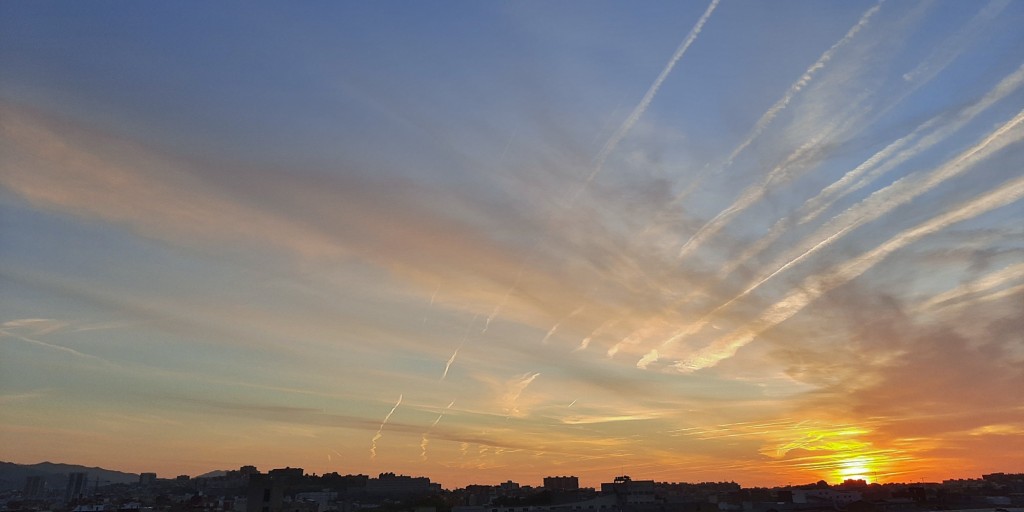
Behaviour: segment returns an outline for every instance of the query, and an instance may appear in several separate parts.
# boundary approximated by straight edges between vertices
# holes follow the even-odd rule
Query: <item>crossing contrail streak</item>
[[[973,165],[1014,143],[1021,141],[1024,136],[1018,128],[1024,120],[1024,109],[1013,118],[989,134],[973,146],[951,159],[931,173],[922,176],[910,175],[876,192],[860,203],[851,207],[820,228],[817,232],[806,238],[787,254],[768,267],[773,270],[756,279],[742,292],[666,339],[661,346],[665,347],[698,332],[709,323],[715,315],[751,293],[766,282],[841,238],[854,229],[885,214],[922,194],[970,169]]]
[[[840,199],[863,187],[941,141],[964,126],[979,114],[1018,89],[1024,82],[1024,64],[973,104],[960,109],[955,116],[939,115],[922,124],[910,134],[892,143],[804,204],[794,216],[799,224],[811,221]],[[962,49],[964,43],[962,35],[954,38],[958,44],[947,44],[915,69],[922,70],[927,68],[927,72],[915,73],[914,79],[923,74],[917,85],[897,98],[891,105],[882,109],[883,113],[933,77],[948,65]],[[718,274],[721,279],[729,276],[742,264],[774,243],[791,225],[792,219],[783,219],[774,224],[767,234],[745,248],[741,254],[724,264]],[[694,243],[709,237],[708,228],[714,233],[728,220],[738,211],[730,208],[716,216],[688,241],[680,252],[681,256],[694,248]],[[709,324],[714,315],[731,304],[734,300],[720,306],[674,334],[663,342],[662,346],[670,345],[699,331]],[[1004,0],[995,0],[974,18],[961,33],[974,33],[1005,6]],[[694,189],[698,180],[694,181],[687,189],[677,197],[677,201]],[[761,194],[763,190],[751,188],[744,193]],[[785,170],[785,164],[772,170],[773,175]],[[806,145],[795,153],[797,157],[806,152]],[[861,21],[874,12],[870,9],[862,16]],[[744,195],[748,200],[760,196]],[[771,180],[765,180],[761,186],[766,186]],[[794,154],[787,160],[795,162]],[[681,301],[688,300],[691,294]]]
[[[905,230],[864,254],[835,266],[829,272],[808,276],[801,285],[763,312],[754,325],[739,329],[727,336],[718,339],[686,360],[676,364],[677,369],[686,372],[713,366],[722,360],[732,356],[742,347],[749,343],[758,335],[792,317],[823,294],[858,277],[896,251],[926,236],[950,226],[1015,202],[1024,198],[1024,175],[1003,183],[984,194],[960,204],[955,209],[932,218],[912,228]]]
[[[596,158],[597,162],[594,169],[584,183],[589,184],[601,171],[608,157],[646,111],[660,88],[676,64],[683,56],[695,40],[717,6],[720,0],[712,0],[703,14],[696,23],[638,104],[627,118],[606,142]]]
[[[725,160],[713,169],[724,169],[731,166],[736,157],[758,138],[772,122],[778,114],[788,106],[796,96],[814,80],[815,76],[834,56],[837,51],[851,42],[860,31],[868,25],[871,19],[879,10],[884,0],[880,0],[877,4],[864,12],[857,22],[849,29],[845,35],[836,42],[817,59],[790,87],[779,100],[765,111],[745,138],[730,154]],[[697,188],[712,167],[706,165],[683,191],[676,195],[675,202],[681,201]]]
[[[813,219],[837,200],[848,194],[858,190],[911,158],[932,147],[960,129],[975,118],[979,114],[1021,87],[1024,82],[1024,64],[1000,81],[996,86],[977,102],[961,110],[951,119],[944,115],[936,116],[921,124],[911,133],[891,144],[826,188],[817,196],[808,201],[801,209],[804,213],[800,216],[799,223],[803,224]],[[917,143],[893,156],[895,152],[916,138]],[[920,135],[934,128],[933,132],[923,136]]]
[[[921,153],[931,148],[962,128],[980,114],[1024,85],[1024,64],[1015,71],[1003,79],[984,96],[973,104],[961,109],[953,116],[942,114],[935,116],[919,125],[910,133],[894,141],[831,184],[814,197],[806,201],[790,219],[782,219],[775,223],[767,234],[745,248],[739,256],[724,264],[719,271],[719,277],[728,276],[742,264],[774,243],[789,228],[792,217],[798,217],[797,223],[804,224],[813,220],[840,199],[860,189]]]
[[[947,303],[958,303],[962,299],[991,290],[1015,281],[1024,279],[1024,262],[1020,262],[991,273],[973,281],[962,285],[932,297],[915,308],[915,312],[942,307]]]
[[[606,142],[596,158],[597,161],[593,170],[569,200],[569,204],[573,204],[587,186],[602,170],[608,157],[641,117],[650,105],[661,86],[677,63],[693,43],[717,6],[720,0],[712,0],[706,9],[641,100],[624,122],[611,136]],[[513,290],[517,287],[522,274],[521,268],[515,284],[507,291],[503,299],[494,309],[487,319],[483,330],[485,334],[491,322],[504,306]]]
[[[976,14],[965,27],[952,37],[944,38],[937,51],[936,58],[923,61],[912,70],[903,75],[904,81],[913,81],[924,75],[928,79],[939,73],[947,65],[962,53],[965,46],[978,37],[980,31],[984,28],[984,24],[997,18],[1001,12],[1010,4],[1010,0],[993,0]]]
[[[883,0],[863,13],[858,22],[849,29],[845,35],[821,55],[801,76],[797,81],[793,83],[782,97],[765,112],[755,124],[751,131],[741,144],[735,148],[722,165],[723,169],[730,166],[737,156],[751,144],[754,140],[758,138],[779,113],[787,107],[794,97],[798,94],[813,80],[815,76],[833,57],[838,50],[850,43],[863,28],[868,25],[871,19],[880,9]]]
[[[820,144],[831,131],[835,129],[836,123],[831,123],[830,126],[820,131],[818,135],[805,143],[792,153],[781,163],[777,165],[758,183],[747,187],[733,203],[706,223],[692,236],[684,244],[679,251],[678,258],[684,258],[693,252],[707,239],[716,234],[728,224],[734,217],[754,204],[764,196],[773,182],[783,179],[787,179],[791,173],[791,166],[803,160],[814,157],[821,149]]]
[[[1024,121],[1024,109],[1012,119],[991,133],[972,147],[930,173],[916,179],[914,174],[895,182],[837,216],[798,246],[796,250],[802,252],[796,256],[789,255],[772,266],[775,270],[746,288],[743,292],[721,306],[716,311],[728,306],[747,295],[769,280],[844,236],[848,232],[882,216],[932,189],[936,186],[965,172],[981,161],[1008,146],[1024,139],[1022,131],[1011,132]],[[1012,132],[1013,136],[1003,137]]]
[[[377,442],[382,436],[382,430],[392,415],[402,402],[403,395],[401,393],[398,400],[394,406],[385,417],[376,433],[371,441],[370,456],[371,460],[375,459]]]

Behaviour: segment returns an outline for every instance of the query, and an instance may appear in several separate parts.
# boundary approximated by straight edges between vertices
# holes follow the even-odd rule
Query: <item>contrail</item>
[[[827,127],[819,132],[817,136],[806,142],[793,152],[781,163],[777,165],[758,183],[747,187],[733,203],[706,223],[693,235],[684,244],[679,251],[678,258],[684,258],[694,251],[707,239],[717,233],[737,215],[751,206],[763,197],[772,183],[778,180],[788,178],[791,166],[803,160],[814,157],[822,151],[820,144],[836,127],[837,122],[833,122]]]
[[[850,231],[883,215],[925,193],[942,183],[967,171],[974,165],[1010,145],[1021,141],[1024,136],[1020,129],[1010,137],[1002,137],[1020,125],[1024,118],[1024,109],[1015,116],[969,149],[925,176],[909,175],[876,192],[861,202],[831,220],[810,237],[797,250],[804,251],[796,257],[786,257],[787,261],[777,264],[777,269],[750,286],[730,303],[748,294],[765,282],[840,238]]]
[[[446,377],[452,364],[453,364],[459,351],[464,345],[468,339],[469,333],[472,327],[479,315],[475,315],[471,321],[467,326],[463,338],[460,343],[446,363],[442,376],[439,380],[443,381]]]
[[[821,55],[790,87],[783,96],[762,115],[743,141],[734,149],[722,164],[718,165],[716,169],[723,169],[731,166],[736,157],[758,138],[779,113],[786,108],[799,93],[813,80],[815,76],[833,57],[838,50],[850,43],[861,30],[869,24],[870,20],[879,10],[884,0],[880,0],[877,4],[864,12],[856,24],[849,29],[846,34]],[[696,189],[703,179],[711,165],[706,165],[691,182],[688,187],[676,195],[675,202],[681,201]]]
[[[438,284],[431,296],[429,303],[429,307],[433,307],[436,297],[440,289],[440,284]],[[425,312],[421,320],[421,325],[425,323],[427,316]]]
[[[926,81],[938,73],[961,54],[965,45],[976,40],[983,24],[997,18],[1003,9],[1010,4],[1010,0],[993,0],[976,14],[967,25],[956,34],[951,37],[944,38],[937,51],[938,58],[923,61],[911,71],[903,75],[904,81],[912,81],[923,75],[927,75]],[[932,61],[937,59],[937,63]]]
[[[594,169],[585,181],[584,185],[589,184],[602,169],[607,159],[621,141],[645,112],[665,80],[676,64],[683,56],[695,40],[717,6],[720,0],[712,0],[703,14],[698,20],[639,103],[623,123],[606,142],[596,158],[597,162]]]
[[[498,159],[499,164],[503,161],[507,152],[512,144],[513,141],[517,135],[518,129],[517,127],[513,132],[500,155]]]
[[[767,127],[781,111],[787,107],[794,97],[812,81],[814,77],[833,57],[838,50],[849,43],[864,27],[868,25],[871,19],[879,10],[883,0],[864,12],[857,23],[849,29],[845,35],[821,55],[801,76],[797,81],[793,83],[782,97],[766,111],[756,123],[751,131],[743,142],[735,148],[722,165],[722,167],[729,167],[738,155],[752,143]]]
[[[0,329],[0,336],[8,336],[22,341],[28,343],[71,354],[77,357],[93,360],[107,365],[118,366],[110,361],[90,354],[83,353],[74,349],[67,347],[50,343],[16,334],[8,331],[4,329]]]
[[[679,370],[687,372],[716,365],[720,361],[734,355],[738,349],[746,345],[763,332],[792,317],[823,294],[858,277],[894,252],[924,237],[950,226],[1015,202],[1024,198],[1024,176],[1003,183],[983,195],[960,204],[953,210],[930,219],[913,228],[905,230],[870,251],[836,266],[828,273],[809,276],[803,280],[803,284],[762,313],[755,325],[740,329],[730,335],[718,339],[686,360],[675,364]]]
[[[617,321],[614,320],[608,320],[603,323],[592,331],[589,335],[582,340],[580,345],[574,350],[574,352],[583,350],[587,349],[590,343],[594,337],[599,335],[603,333],[609,327]]]
[[[659,355],[656,349],[652,349],[636,363],[636,367],[640,369],[646,369],[652,362],[657,361]]]
[[[513,284],[506,292],[502,300],[495,307],[486,320],[485,325],[481,333],[486,333],[492,320],[496,317],[507,302],[512,292],[518,287],[522,277],[526,262],[524,260],[523,265],[520,266],[515,280]]]
[[[555,333],[562,323],[566,321],[580,313],[584,310],[586,306],[585,305],[578,307],[565,317],[561,320],[560,320],[552,326],[542,340],[542,344],[546,344],[550,337]]]
[[[644,113],[676,64],[683,56],[695,40],[721,0],[712,0],[710,4],[673,55],[662,71],[626,120],[619,127],[606,142],[597,156],[595,167],[578,189],[569,199],[569,204],[573,204],[583,191],[602,170],[608,157]],[[511,293],[518,285],[522,272],[521,268],[515,284],[506,293],[502,301],[495,308],[487,319],[483,330],[485,334],[491,322],[497,315],[507,301]]]
[[[511,380],[506,383],[508,387],[506,392],[502,398],[507,414],[506,418],[511,418],[512,415],[518,414],[517,401],[526,388],[540,375],[540,372],[530,373],[528,372]]]
[[[804,224],[814,219],[842,198],[860,189],[914,157],[949,137],[990,107],[1018,89],[1024,82],[1024,64],[1003,79],[983,97],[971,105],[962,109],[951,119],[945,114],[937,115],[919,125],[910,133],[894,141],[821,191],[818,195],[806,201],[792,217],[798,217],[797,224]],[[791,219],[782,219],[775,223],[768,233],[749,246],[737,257],[723,265],[719,272],[720,278],[730,274],[743,263],[773,244],[790,225]],[[911,147],[904,148],[915,140]]]
[[[382,430],[392,415],[401,403],[403,395],[401,393],[398,400],[394,406],[385,417],[376,433],[371,441],[370,456],[371,460],[375,459],[377,442],[382,436]]]
[[[860,165],[826,188],[814,198],[807,201],[801,209],[804,213],[798,223],[803,224],[813,219],[837,200],[863,187],[911,158],[932,147],[973,120],[976,116],[1018,89],[1024,82],[1024,64],[1012,73],[1004,78],[983,97],[970,106],[960,110],[952,120],[944,115],[938,115],[919,125],[913,132],[895,141]],[[891,155],[913,139],[918,139],[917,143],[890,159]],[[919,139],[921,133],[937,127],[935,131]],[[859,182],[852,182],[867,173]]]
[[[442,375],[440,380],[444,380],[446,377],[451,366],[455,360],[459,350],[461,346],[455,349],[453,353],[447,361]]]
[[[911,175],[897,181],[873,194],[861,202],[851,207],[824,225],[814,234],[807,238],[788,254],[768,267],[776,269],[760,277],[739,294],[681,330],[662,343],[662,348],[695,333],[708,324],[715,314],[748,295],[766,282],[837,240],[852,230],[883,215],[925,193],[946,180],[953,178],[969,169],[974,165],[1009,145],[1020,141],[1022,137],[1020,130],[1011,137],[1003,136],[1024,122],[1024,109],[1013,118],[992,132],[976,144],[925,176]]]
[[[446,411],[450,409],[454,405],[455,401],[453,399],[439,414],[438,416],[426,431],[422,434],[420,448],[421,446],[421,461],[427,461],[427,449],[429,441],[428,435],[436,425],[440,422]]]
[[[984,276],[975,280],[932,297],[915,308],[918,312],[938,307],[944,307],[944,303],[958,303],[960,299],[993,289],[1014,281],[1024,279],[1024,262],[1020,262]]]

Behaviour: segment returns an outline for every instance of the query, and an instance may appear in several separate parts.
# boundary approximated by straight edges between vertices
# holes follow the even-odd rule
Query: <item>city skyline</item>
[[[299,466],[310,472],[423,474],[449,485],[570,473],[589,483],[620,474],[660,481],[737,481],[754,487],[823,480],[920,481],[1018,470],[1024,439],[1024,71],[1024,4],[1020,2],[711,2],[177,4],[143,3],[8,2],[0,4],[0,380],[0,459],[21,463],[62,460],[140,473],[197,474],[214,469]]]

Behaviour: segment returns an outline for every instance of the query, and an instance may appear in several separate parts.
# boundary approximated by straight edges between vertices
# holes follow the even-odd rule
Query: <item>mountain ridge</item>
[[[93,486],[97,484],[104,485],[115,483],[137,483],[140,476],[136,473],[131,473],[103,468],[46,461],[34,464],[21,464],[10,462],[0,461],[0,490],[11,490],[24,488],[27,478],[31,476],[40,476],[44,477],[48,490],[60,490],[66,487],[68,474],[74,472],[84,472],[88,474],[88,485]]]

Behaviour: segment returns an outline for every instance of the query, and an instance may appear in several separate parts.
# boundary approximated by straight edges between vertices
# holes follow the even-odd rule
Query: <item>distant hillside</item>
[[[226,470],[215,470],[197,476],[194,478],[212,478],[225,476],[229,472]]]
[[[88,474],[88,484],[91,489],[97,482],[101,486],[114,483],[131,483],[138,482],[138,474],[127,473],[94,467],[46,462],[29,465],[18,464],[6,462],[0,462],[0,490],[24,489],[26,478],[30,476],[41,476],[45,477],[47,489],[63,491],[66,487],[68,474],[74,472],[84,472]]]

